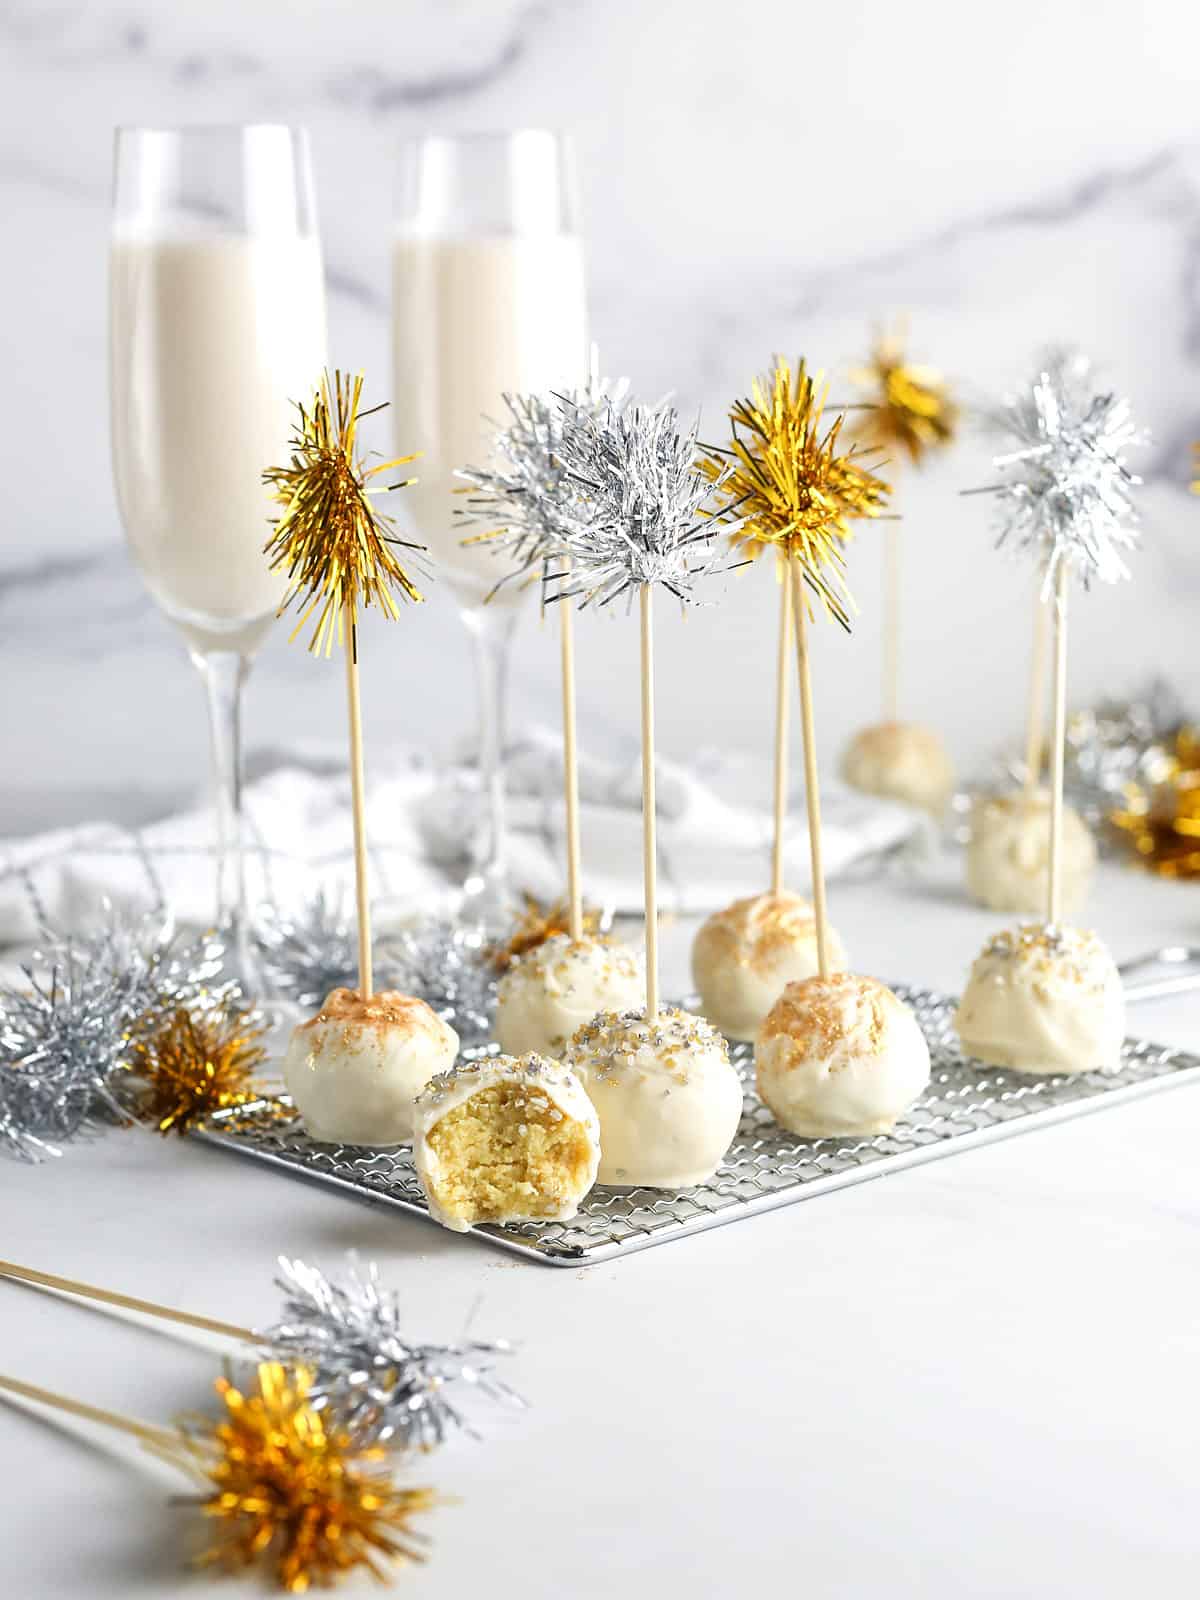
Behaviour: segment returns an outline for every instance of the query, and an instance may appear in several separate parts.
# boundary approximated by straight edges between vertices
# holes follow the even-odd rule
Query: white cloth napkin
[[[121,907],[168,906],[183,923],[202,924],[211,919],[214,867],[211,814],[197,807],[136,829],[100,822],[0,843],[0,945],[33,939],[41,922],[69,928],[103,895]],[[742,797],[769,793],[765,772],[713,758],[690,770],[665,760],[658,767],[660,897],[663,910],[701,914],[765,884],[769,866],[771,818]],[[348,779],[322,758],[282,763],[246,789],[248,900],[293,908],[320,890],[346,892],[353,875]],[[368,791],[368,829],[375,896],[412,911],[442,904],[464,873],[479,819],[479,796],[466,772],[436,772],[425,762],[410,759],[375,779]],[[636,751],[624,762],[585,761],[580,772],[585,891],[592,902],[634,914],[642,907],[640,775]],[[507,765],[509,857],[514,885],[546,899],[562,893],[564,852],[560,744],[553,736],[537,730],[510,753]],[[823,797],[825,865],[831,877],[896,850],[918,835],[923,825],[913,812],[835,788]],[[802,890],[809,884],[808,848],[801,800],[796,799],[786,847],[789,882]]]

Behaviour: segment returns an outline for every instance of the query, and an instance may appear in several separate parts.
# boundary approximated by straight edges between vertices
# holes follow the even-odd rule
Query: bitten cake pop
[[[1121,978],[1109,952],[1095,933],[1069,927],[1032,924],[993,936],[974,963],[955,1020],[964,1052],[979,1061],[1029,1074],[1071,1074],[1118,1069],[1126,1020]]]
[[[644,964],[637,952],[607,937],[572,938],[568,933],[552,937],[517,960],[499,982],[495,1031],[502,1050],[514,1056],[532,1052],[557,1058],[580,1027],[601,1011],[623,1011],[641,1004],[645,983]]]
[[[325,1142],[383,1147],[404,1143],[412,1137],[414,1100],[428,1082],[453,1064],[458,1048],[458,1036],[423,1000],[385,990],[364,999],[357,991],[343,988],[333,990],[317,1015],[295,1029],[283,1061],[284,1082],[312,1138]]]
[[[710,916],[697,932],[692,951],[692,977],[700,996],[703,1014],[727,1037],[744,1041],[753,1040],[765,1016],[788,983],[814,975],[819,968],[815,921],[811,904],[800,896],[784,891],[745,898]],[[841,942],[831,927],[829,931],[829,959],[834,970],[843,970],[847,959]]]
[[[865,728],[855,736],[843,754],[841,770],[844,781],[859,792],[892,799],[928,812],[936,817],[942,815],[954,784],[954,770],[941,738],[933,729],[916,723],[889,721]]]
[[[928,1045],[911,1010],[884,985],[870,978],[840,973],[829,978],[814,977],[790,984],[767,1015],[756,1041],[755,1056],[758,1092],[779,1125],[804,1138],[868,1136],[888,1131],[928,1086],[931,1073]]]
[[[966,880],[969,894],[980,903],[1001,912],[1040,913],[1047,905],[1051,800],[1047,790],[1037,789],[978,799],[972,810],[966,857]],[[1064,805],[1062,816],[1062,902],[1068,912],[1082,904],[1096,862],[1096,848],[1089,829],[1075,810]]]
[[[723,1037],[702,1018],[668,1007],[649,1022],[639,1012],[602,1014],[581,1029],[568,1047],[564,1061],[578,1073],[599,1117],[602,1154],[598,1180],[606,1184],[672,1189],[703,1183],[714,1175],[736,1132],[743,1106],[742,1088]]]
[[[595,1182],[600,1155],[599,1126],[595,1111],[578,1078],[559,1063],[530,1054],[518,1058],[504,1056],[461,1065],[433,1080],[417,1100],[414,1153],[416,1171],[433,1217],[451,1230],[464,1231],[476,1223],[566,1220],[576,1215],[578,1204]]]

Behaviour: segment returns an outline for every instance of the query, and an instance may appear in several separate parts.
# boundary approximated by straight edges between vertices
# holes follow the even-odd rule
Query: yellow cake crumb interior
[[[586,1181],[590,1151],[586,1129],[562,1110],[540,1090],[516,1083],[500,1083],[481,1090],[442,1117],[428,1133],[428,1147],[437,1158],[436,1197],[445,1210],[466,1222],[501,1221],[514,1216],[533,1217],[556,1215],[565,1202],[578,1196]]]

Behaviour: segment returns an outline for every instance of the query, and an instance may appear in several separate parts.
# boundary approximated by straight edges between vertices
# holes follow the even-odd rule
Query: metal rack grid
[[[723,1163],[709,1183],[676,1192],[595,1187],[571,1221],[499,1226],[482,1224],[473,1232],[499,1248],[553,1266],[578,1266],[598,1263],[939,1158],[1185,1082],[1200,1081],[1200,1056],[1138,1040],[1126,1040],[1119,1072],[1036,1078],[983,1066],[963,1056],[952,1026],[954,1002],[934,992],[898,985],[894,990],[913,1008],[931,1047],[932,1075],[928,1091],[891,1132],[864,1139],[801,1140],[779,1128],[754,1094],[752,1046],[731,1045],[731,1055],[747,1089],[741,1126]],[[220,1113],[196,1138],[364,1202],[429,1218],[408,1148],[381,1150],[316,1143],[294,1122],[279,1118],[277,1104]]]

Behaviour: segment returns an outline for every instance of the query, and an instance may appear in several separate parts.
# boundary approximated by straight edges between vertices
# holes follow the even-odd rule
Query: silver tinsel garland
[[[475,1432],[462,1401],[473,1394],[493,1402],[522,1407],[520,1397],[491,1373],[495,1358],[511,1352],[508,1343],[472,1341],[445,1346],[413,1343],[403,1335],[398,1297],[381,1287],[374,1263],[361,1270],[353,1263],[340,1279],[332,1279],[314,1266],[280,1257],[277,1282],[285,1297],[281,1319],[261,1336],[262,1350],[272,1358],[313,1368],[312,1404],[334,1416],[356,1443],[426,1450],[442,1445],[454,1431]]]
[[[481,924],[458,922],[450,918],[429,918],[388,931],[384,943],[392,984],[402,992],[423,998],[439,1016],[457,1030],[462,1048],[479,1047],[491,1037],[496,1005],[497,975],[489,956],[489,941]]]
[[[481,1045],[490,1035],[495,1009],[496,974],[487,955],[487,940],[481,925],[433,916],[389,928],[381,925],[373,946],[376,986],[423,998],[458,1033],[465,1048]],[[357,931],[353,910],[346,902],[320,894],[292,913],[264,907],[254,926],[254,942],[271,991],[305,1011],[318,1008],[333,989],[358,985]]]
[[[58,1153],[63,1144],[101,1128],[131,1119],[128,1074],[131,1044],[155,1031],[177,1008],[224,1004],[238,993],[236,984],[215,984],[224,964],[224,946],[210,936],[186,940],[176,937],[172,925],[158,914],[132,920],[107,909],[95,929],[68,937],[47,930],[23,970],[24,983],[0,989],[0,1152],[32,1161]]]
[[[1130,576],[1122,553],[1137,547],[1136,516],[1130,492],[1141,482],[1124,464],[1126,449],[1144,441],[1125,398],[1097,388],[1088,359],[1076,351],[1057,349],[1046,353],[1031,384],[1015,395],[990,419],[997,431],[1012,438],[1015,447],[993,458],[1002,475],[1000,482],[972,492],[996,495],[1002,503],[1002,521],[996,544],[1028,552],[1044,569],[1044,594],[1052,593],[1060,566],[1077,575],[1086,588],[1094,578],[1111,583]]]
[[[1076,809],[1093,830],[1101,850],[1113,850],[1115,841],[1104,825],[1111,812],[1126,805],[1129,785],[1153,786],[1161,781],[1171,759],[1170,748],[1179,730],[1192,720],[1178,694],[1164,680],[1155,680],[1126,701],[1112,698],[1068,712],[1065,738],[1064,785],[1066,801]],[[977,776],[955,795],[948,823],[950,835],[960,843],[969,835],[969,814],[978,800],[1009,792],[1027,780],[1023,751],[1015,747],[999,750]]]
[[[251,929],[252,939],[263,974],[272,993],[304,1010],[317,1009],[334,988],[356,986],[358,979],[357,925],[344,897],[328,895],[322,890],[297,910],[286,912],[268,904],[261,907]],[[379,987],[390,987],[386,970],[381,963],[378,974]]]

